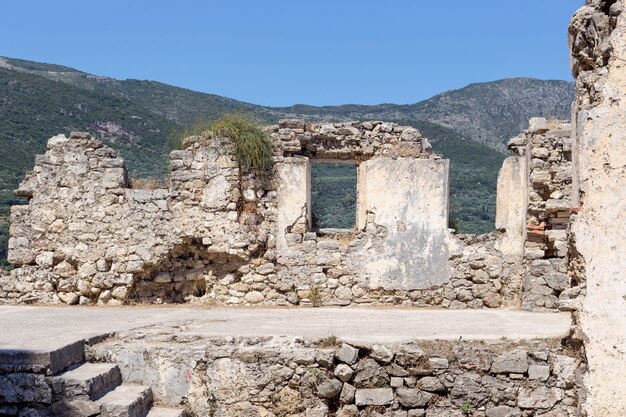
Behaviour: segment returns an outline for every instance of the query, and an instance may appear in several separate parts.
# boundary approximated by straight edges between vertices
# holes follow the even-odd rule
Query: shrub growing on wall
[[[180,149],[184,138],[192,135],[202,136],[208,139],[213,135],[229,137],[234,142],[236,158],[242,168],[252,168],[259,171],[264,171],[270,168],[273,164],[272,153],[273,149],[268,135],[261,127],[261,126],[248,117],[240,114],[227,114],[212,122],[208,121],[199,122],[190,129],[183,132],[173,137],[173,142],[174,148]]]
[[[272,147],[268,135],[260,127],[260,126],[245,116],[239,115],[225,115],[213,123],[210,130],[216,135],[221,135],[230,137],[235,146],[236,157],[240,166],[255,169],[260,171],[264,171],[270,168],[273,162],[272,157]]]

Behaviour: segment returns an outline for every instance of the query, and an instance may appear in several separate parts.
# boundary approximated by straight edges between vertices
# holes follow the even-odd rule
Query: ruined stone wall
[[[273,171],[262,174],[239,168],[230,139],[218,137],[190,137],[181,149],[170,154],[171,175],[167,189],[130,189],[123,161],[115,152],[83,133],[51,138],[46,154],[38,157],[34,168],[16,192],[30,199],[28,206],[13,206],[9,260],[16,266],[0,288],[0,300],[12,303],[123,303],[132,301],[288,305],[401,304],[407,306],[435,306],[455,308],[497,307],[516,303],[520,279],[520,263],[501,257],[493,236],[478,238],[451,235],[447,227],[448,193],[448,162],[430,153],[430,144],[415,129],[379,122],[321,125],[289,120],[268,129],[276,149]],[[359,227],[352,230],[319,233],[310,228],[310,162],[318,157],[355,160],[359,163]],[[388,189],[397,191],[395,199]]]
[[[234,183],[239,177],[237,168],[221,150],[230,148],[229,141],[217,138],[206,146],[196,148],[192,142],[188,151],[173,151],[171,185],[169,190],[138,190],[129,188],[124,163],[113,151],[87,135],[75,134],[68,139],[62,136],[50,139],[46,154],[37,158],[35,169],[26,178],[16,193],[30,198],[29,205],[12,207],[9,259],[16,267],[11,273],[13,287],[3,288],[8,297],[17,296],[24,302],[54,302],[58,300],[71,304],[96,301],[117,303],[130,298],[143,296],[144,280],[152,282],[163,265],[171,265],[181,271],[187,268],[176,260],[182,247],[204,244],[204,260],[217,263],[227,260],[237,263],[241,259],[250,257],[264,242],[261,230],[239,221],[239,214],[235,206],[239,200]],[[182,298],[194,293],[197,279],[190,269],[181,277],[159,278],[164,289],[172,299]]]
[[[396,345],[367,345],[345,344],[333,337],[317,341],[289,338],[210,338],[188,333],[194,325],[179,324],[176,329],[145,329],[122,333],[103,343],[92,346],[88,353],[90,360],[115,362],[119,365],[125,380],[150,385],[158,398],[171,405],[184,406],[192,415],[235,416],[323,416],[334,415],[339,417],[378,416],[395,417],[440,416],[461,417],[467,415],[492,417],[509,416],[578,416],[580,403],[584,395],[580,390],[585,366],[573,351],[561,347],[557,340],[520,342],[502,341],[488,343],[461,341],[426,341]],[[185,336],[171,336],[185,330]]]
[[[577,254],[571,245],[570,218],[575,210],[573,202],[571,124],[565,121],[534,118],[526,131],[509,141],[509,147],[514,154],[506,160],[500,173],[498,183],[497,226],[504,234],[499,246],[503,254],[522,260],[523,267],[521,293],[521,303],[523,308],[531,310],[540,309],[557,309],[567,311],[580,310],[585,292],[584,275],[579,273],[571,265],[576,262]]]
[[[574,198],[581,209],[572,226],[577,261],[576,270],[585,274],[587,286],[580,322],[585,340],[585,349],[589,367],[587,412],[589,416],[626,416],[626,301],[626,242],[624,232],[626,228],[626,205],[624,197],[626,186],[626,154],[623,147],[626,142],[626,66],[626,17],[622,11],[625,5],[623,0],[609,1],[591,0],[577,12],[569,26],[572,70],[577,80],[577,96],[574,105]]]
[[[17,266],[0,288],[0,301],[18,303],[120,303],[136,301],[161,302],[216,302],[231,305],[320,305],[383,304],[453,308],[491,308],[522,305],[526,308],[575,309],[585,287],[578,287],[583,278],[567,276],[568,248],[565,244],[571,201],[571,175],[568,124],[537,119],[528,131],[510,142],[515,155],[506,160],[499,181],[498,226],[503,232],[479,236],[453,235],[448,228],[448,162],[431,153],[429,143],[413,128],[378,122],[319,125],[290,120],[267,129],[275,147],[274,168],[265,174],[239,168],[230,139],[219,137],[189,137],[181,150],[170,153],[171,174],[168,189],[146,190],[129,188],[123,160],[99,142],[84,134],[51,138],[46,155],[38,157],[34,171],[29,174],[16,193],[30,198],[29,205],[13,207],[9,260]],[[310,164],[318,158],[350,160],[358,164],[357,228],[347,230],[312,230],[311,223]]]

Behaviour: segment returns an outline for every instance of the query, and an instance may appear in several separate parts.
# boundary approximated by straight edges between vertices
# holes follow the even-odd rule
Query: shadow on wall
[[[162,262],[138,276],[130,300],[142,302],[163,302],[180,303],[187,302],[204,297],[218,291],[223,287],[234,284],[241,279],[242,273],[240,269],[246,262],[243,258],[222,252],[210,252],[200,239],[185,239],[182,243],[175,245]]]

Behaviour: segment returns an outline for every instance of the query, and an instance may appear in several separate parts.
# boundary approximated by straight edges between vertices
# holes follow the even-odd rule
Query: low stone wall
[[[559,341],[495,342],[440,341],[411,343],[395,346],[347,344],[333,338],[314,341],[295,338],[209,338],[192,332],[193,322],[179,325],[174,329],[145,329],[122,333],[115,338],[94,346],[87,353],[92,360],[114,362],[120,366],[124,380],[150,385],[158,399],[168,404],[185,406],[190,415],[235,416],[391,416],[397,417],[420,416],[579,416],[579,405],[584,395],[580,390],[584,366],[573,350],[561,346]]]

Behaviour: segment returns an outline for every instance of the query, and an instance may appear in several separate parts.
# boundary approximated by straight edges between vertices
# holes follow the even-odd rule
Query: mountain
[[[358,105],[351,105],[319,107],[302,105],[276,109],[295,117],[332,120],[376,119],[389,120],[403,120],[408,123],[425,122],[435,123],[461,133],[466,138],[503,152],[507,141],[518,134],[527,127],[529,118],[539,116],[549,118],[570,119],[571,105],[575,95],[575,86],[574,82],[531,79],[527,78],[512,78],[492,82],[472,84],[460,89],[446,92],[421,102],[407,105],[385,104],[372,106]]]
[[[20,201],[10,193],[33,165],[35,154],[44,152],[47,138],[74,130],[89,131],[120,152],[127,161],[131,177],[163,177],[167,171],[167,155],[172,146],[169,139],[173,133],[189,127],[199,120],[213,120],[226,113],[244,113],[263,123],[274,123],[282,118],[299,118],[318,121],[342,121],[376,119],[396,122],[417,127],[430,139],[435,150],[451,160],[451,211],[455,223],[462,232],[484,232],[493,228],[495,213],[495,185],[498,170],[505,155],[504,146],[507,140],[525,128],[530,117],[536,116],[569,118],[570,106],[574,96],[574,84],[569,82],[517,78],[470,85],[464,88],[443,93],[425,101],[408,105],[386,104],[369,106],[363,105],[266,107],[152,81],[114,79],[90,74],[64,66],[0,57],[0,260],[4,258],[6,250],[8,207]]]
[[[203,118],[216,118],[227,112],[246,113],[263,122],[275,122],[280,119],[292,117],[310,120],[343,121],[373,119],[394,121],[421,122],[427,121],[462,133],[467,138],[504,152],[506,142],[527,127],[528,120],[535,116],[569,119],[575,91],[575,83],[566,81],[513,78],[490,82],[471,84],[463,88],[442,93],[431,98],[414,104],[400,105],[396,104],[321,106],[298,105],[275,108],[251,104],[220,96],[198,92],[153,81],[129,80],[121,81],[105,77],[91,75],[68,67],[0,57],[0,67],[41,76],[92,91],[129,100],[157,114],[177,123],[188,126]]]

